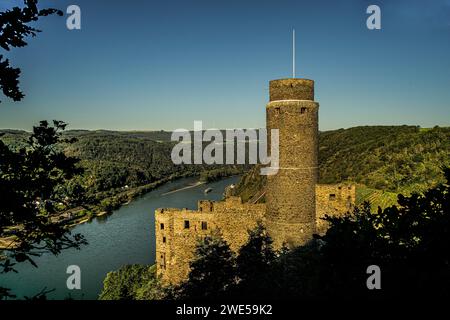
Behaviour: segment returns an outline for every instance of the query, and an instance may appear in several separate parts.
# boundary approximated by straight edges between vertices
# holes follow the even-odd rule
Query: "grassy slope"
[[[450,128],[441,128],[423,129],[413,126],[367,126],[323,132],[320,133],[319,163],[320,167],[320,183],[335,183],[346,181],[358,184],[357,197],[357,202],[370,201],[373,207],[385,207],[396,203],[398,193],[408,194],[414,191],[422,191],[443,181],[441,166],[450,164]],[[265,178],[258,174],[257,167],[243,177],[240,183],[236,186],[234,194],[240,194],[245,201],[252,201],[259,197],[265,185]]]

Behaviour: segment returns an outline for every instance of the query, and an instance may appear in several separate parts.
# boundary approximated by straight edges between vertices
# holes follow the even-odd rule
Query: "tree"
[[[194,258],[190,265],[190,271],[188,280],[175,289],[176,298],[183,299],[214,299],[223,298],[226,291],[234,285],[236,277],[235,266],[235,257],[229,246],[218,233],[207,237],[203,241],[199,241],[196,247]]]
[[[122,267],[118,271],[109,272],[103,282],[104,287],[99,297],[99,300],[160,300],[165,299],[172,287],[163,287],[160,282],[156,274],[156,265],[149,266],[143,265],[127,265]]]
[[[41,121],[39,126],[33,128],[33,132],[27,142],[27,147],[17,151],[11,150],[0,138],[0,193],[2,197],[0,204],[0,237],[10,239],[6,247],[2,249],[6,255],[6,259],[0,262],[0,273],[15,271],[14,264],[26,261],[37,267],[32,258],[47,252],[57,255],[64,249],[73,248],[79,248],[88,242],[79,234],[72,234],[65,226],[57,222],[54,215],[57,209],[56,205],[67,197],[61,191],[67,182],[84,172],[78,165],[79,159],[66,156],[61,148],[60,143],[70,144],[76,142],[72,139],[62,139],[61,132],[68,126],[62,121],[53,121],[53,126],[49,125],[47,121]]]
[[[262,298],[266,295],[268,279],[267,277],[270,275],[270,269],[276,258],[276,254],[272,246],[273,241],[267,233],[265,228],[260,221],[254,229],[249,231],[249,238],[246,244],[240,248],[238,256],[236,259],[238,282],[237,290],[239,295],[245,295]]]
[[[140,288],[155,280],[156,269],[155,266],[131,265],[126,265],[116,271],[108,273],[104,281],[104,287],[102,292],[99,297],[100,300],[133,300],[137,299],[137,294]]]
[[[154,265],[149,268],[150,273],[150,277],[146,276],[145,280],[140,288],[137,289],[135,297],[136,300],[165,300],[170,293],[173,287],[167,285],[165,286],[162,285],[159,278],[157,277],[156,270],[156,265]]]
[[[370,265],[375,264],[380,266],[383,274],[383,297],[406,296],[415,295],[419,292],[429,295],[450,296],[450,276],[449,272],[450,256],[450,169],[443,169],[447,182],[430,189],[422,194],[415,193],[407,197],[402,195],[398,195],[398,205],[392,206],[383,210],[379,208],[377,213],[372,213],[368,204],[358,209],[351,215],[341,218],[327,218],[331,223],[331,227],[323,239],[326,243],[323,249],[324,264],[333,265],[334,272],[328,272],[327,281],[334,284],[333,293],[339,292],[347,296],[364,295],[370,294],[363,284],[367,275],[358,271]]]
[[[450,296],[450,275],[449,271],[450,255],[450,169],[443,169],[447,182],[430,189],[422,194],[415,193],[410,196],[398,195],[398,204],[384,209],[379,208],[376,213],[372,213],[369,202],[356,209],[353,213],[342,217],[328,217],[331,226],[325,235],[313,246],[300,248],[290,254],[287,267],[294,270],[288,274],[289,280],[295,283],[297,288],[291,292],[284,287],[284,292],[293,296],[334,297],[353,299],[395,298],[446,297]],[[366,270],[369,265],[380,266],[382,274],[382,290],[368,290],[366,286],[367,275]],[[299,274],[296,279],[292,274]]]
[[[14,7],[10,10],[4,12],[0,12],[0,45],[4,50],[8,51],[12,48],[16,48],[23,47],[27,45],[25,38],[29,36],[35,37],[41,31],[28,25],[39,20],[39,18],[55,14],[62,16],[63,12],[60,10],[50,8],[46,9],[37,9],[38,0],[24,0],[25,8]],[[6,97],[10,98],[14,101],[18,101],[23,100],[24,96],[19,87],[19,77],[21,73],[21,69],[11,67],[8,59],[3,60],[3,55],[0,54],[0,87]]]

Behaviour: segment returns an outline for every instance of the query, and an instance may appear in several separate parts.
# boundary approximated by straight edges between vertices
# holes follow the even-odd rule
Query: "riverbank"
[[[128,188],[109,197],[104,198],[95,205],[86,205],[73,208],[54,214],[51,218],[53,223],[59,223],[65,225],[70,229],[82,224],[89,222],[96,218],[100,218],[106,216],[144,195],[169,182],[173,182],[180,179],[198,177],[199,181],[190,185],[166,192],[163,196],[178,192],[205,184],[212,181],[205,181],[203,175],[182,174],[173,175],[145,185],[132,188]],[[0,250],[11,249],[17,246],[16,237],[9,235],[0,238]],[[218,180],[237,175],[235,171],[227,171],[221,175]],[[217,172],[214,173],[215,178],[219,178]]]
[[[72,249],[64,250],[56,256],[48,252],[39,257],[33,259],[39,268],[36,268],[28,262],[18,263],[15,267],[18,273],[8,273],[0,275],[1,287],[10,288],[17,298],[22,300],[24,296],[32,297],[44,288],[56,289],[46,297],[50,300],[55,299],[96,300],[103,287],[103,281],[108,273],[129,264],[150,265],[154,264],[156,256],[155,243],[155,217],[154,213],[157,208],[187,208],[195,211],[199,200],[221,201],[226,187],[237,182],[240,177],[233,177],[187,189],[162,196],[168,192],[186,187],[197,183],[199,177],[191,177],[167,183],[144,195],[106,216],[78,225],[71,229],[73,233],[80,234],[88,241],[88,246],[83,246],[80,250]],[[82,283],[81,290],[69,290],[66,284],[68,276],[66,267],[76,264],[82,269]],[[205,188],[213,188],[209,194],[204,193]]]
[[[174,174],[168,177],[149,184],[133,188],[129,188],[110,197],[107,197],[100,201],[99,205],[87,207],[85,211],[78,211],[78,216],[74,219],[72,218],[68,224],[71,227],[91,221],[93,218],[105,216],[136,199],[150,192],[166,183],[173,182],[180,179],[198,177],[198,181],[197,182],[185,187],[169,191],[163,195],[166,195],[185,190],[185,189],[194,188],[201,185],[228,178],[241,175],[242,171],[234,168],[225,170],[219,169],[204,172],[198,175],[193,175],[192,173],[182,174]]]
[[[92,221],[95,218],[102,217],[110,214],[121,207],[157,188],[166,183],[189,177],[189,175],[172,175],[149,184],[132,188],[128,188],[126,191],[120,192],[110,197],[105,198],[97,205],[86,205],[73,208],[54,214],[51,218],[53,223],[59,223],[65,225],[70,229],[82,224]],[[0,237],[0,250],[13,249],[19,245],[15,236],[11,235]]]

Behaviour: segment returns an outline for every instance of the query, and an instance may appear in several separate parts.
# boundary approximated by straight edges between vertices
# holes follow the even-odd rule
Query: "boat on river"
[[[205,195],[206,194],[210,193],[213,189],[212,188],[208,188],[204,190]]]

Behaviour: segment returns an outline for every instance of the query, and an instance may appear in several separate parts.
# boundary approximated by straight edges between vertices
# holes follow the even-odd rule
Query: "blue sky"
[[[297,35],[297,76],[316,80],[316,99],[320,104],[320,130],[326,130],[363,125],[390,125],[413,124],[425,127],[450,125],[450,0],[420,1],[416,0],[378,1],[350,0],[346,1],[236,0],[219,1],[191,0],[154,1],[134,0],[97,0],[41,1],[41,6],[55,6],[65,10],[70,3],[80,5],[82,12],[82,31],[66,30],[66,17],[47,17],[37,24],[44,31],[29,42],[28,47],[0,53],[9,58],[12,64],[22,69],[21,86],[27,97],[21,102],[15,103],[3,98],[0,107],[0,128],[29,129],[41,119],[59,119],[68,122],[71,128],[124,130],[170,130],[178,128],[193,128],[193,120],[204,120],[204,127],[263,127],[265,123],[265,105],[268,99],[268,80],[291,76],[291,30],[295,27]],[[371,31],[366,28],[366,8],[371,4],[380,5],[382,14],[382,30]],[[8,1],[7,7],[14,3],[20,5],[23,1]],[[0,8],[6,7],[2,0]]]

